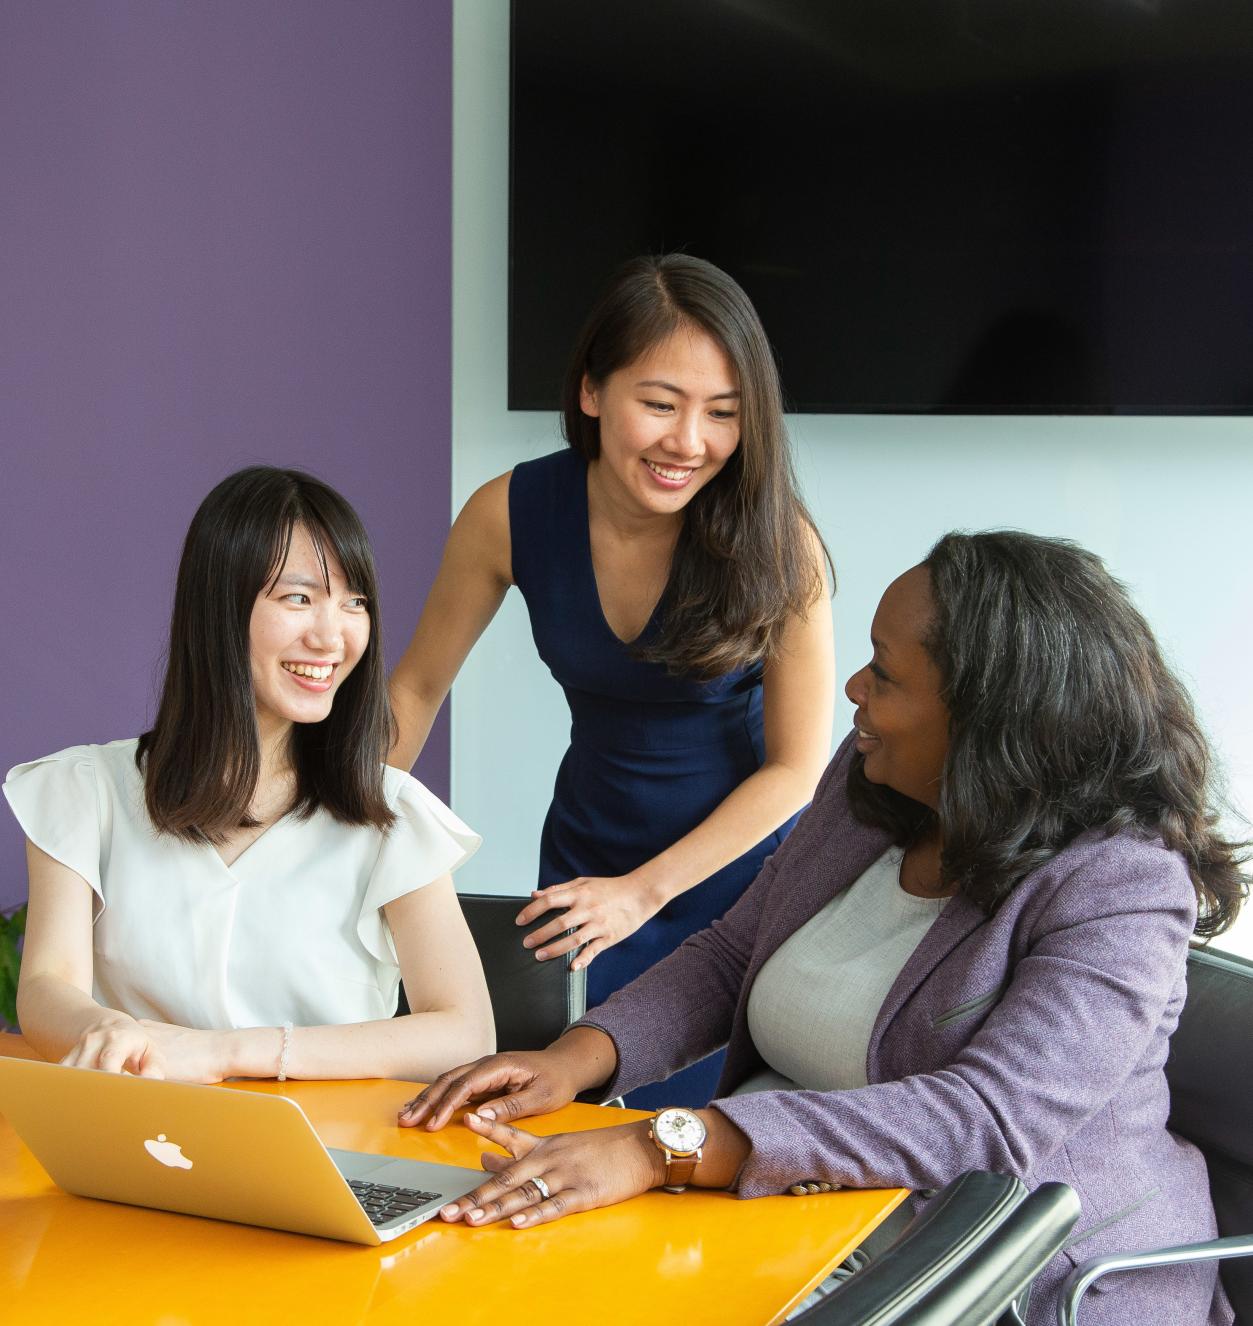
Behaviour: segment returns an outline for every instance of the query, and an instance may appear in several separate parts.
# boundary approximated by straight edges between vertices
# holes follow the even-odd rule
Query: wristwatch
[[[690,1110],[680,1107],[662,1109],[651,1121],[649,1137],[666,1158],[666,1182],[663,1186],[667,1192],[683,1192],[702,1157],[702,1148],[707,1136],[707,1130],[700,1117]]]

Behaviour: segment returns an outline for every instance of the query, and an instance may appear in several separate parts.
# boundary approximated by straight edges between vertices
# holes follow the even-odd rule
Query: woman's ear
[[[581,381],[580,390],[580,406],[583,413],[590,417],[599,417],[598,393],[589,376],[584,374]]]

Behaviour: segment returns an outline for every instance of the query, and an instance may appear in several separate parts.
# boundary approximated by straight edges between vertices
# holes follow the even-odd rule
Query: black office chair
[[[1080,1213],[1078,1198],[1068,1186],[1049,1182],[1029,1194],[1020,1179],[974,1170],[949,1183],[907,1227],[895,1241],[864,1268],[794,1320],[800,1326],[990,1326],[1019,1321],[1014,1304],[1024,1296],[1035,1276],[1060,1250]]]
[[[1171,1091],[1170,1128],[1197,1146],[1206,1158],[1220,1238],[1198,1244],[1089,1259],[1073,1271],[1062,1288],[1058,1310],[1059,1326],[1076,1326],[1082,1296],[1094,1281],[1107,1274],[1189,1261],[1223,1259],[1220,1273],[1239,1323],[1253,1323],[1253,1262],[1233,1259],[1253,1256],[1253,1076],[1250,1072],[1250,1047],[1253,1043],[1253,961],[1196,948],[1188,957],[1188,993],[1165,1068]]]
[[[495,1021],[497,1050],[543,1049],[560,1035],[571,1022],[582,1016],[586,1008],[586,971],[572,972],[569,957],[539,963],[531,950],[524,949],[521,942],[528,929],[518,927],[514,918],[529,899],[511,896],[459,894],[459,900],[482,961]],[[410,1010],[402,988],[398,1015]],[[536,928],[552,919],[545,915],[529,929]]]

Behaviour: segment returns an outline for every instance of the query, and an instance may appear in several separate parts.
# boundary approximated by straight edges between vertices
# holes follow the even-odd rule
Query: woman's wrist
[[[674,878],[673,873],[665,866],[664,854],[647,862],[631,873],[642,895],[646,900],[653,914],[691,886]]]
[[[617,1070],[617,1048],[611,1037],[598,1028],[590,1026],[574,1026],[566,1031],[545,1052],[556,1057],[559,1071],[566,1075],[571,1087],[572,1097],[606,1084],[611,1080]]]
[[[651,1136],[652,1120],[646,1119],[624,1126],[634,1131],[639,1141],[643,1172],[648,1176],[647,1187],[653,1189],[665,1186],[668,1178],[668,1166],[664,1155]]]
[[[697,1187],[727,1189],[735,1182],[752,1150],[752,1145],[747,1135],[734,1123],[717,1109],[706,1108],[695,1111],[706,1127],[706,1140],[702,1149],[702,1160],[696,1167],[691,1182]]]
[[[218,1039],[219,1069],[222,1077],[264,1078],[276,1078],[279,1072],[282,1049],[282,1027],[253,1027],[214,1033]]]

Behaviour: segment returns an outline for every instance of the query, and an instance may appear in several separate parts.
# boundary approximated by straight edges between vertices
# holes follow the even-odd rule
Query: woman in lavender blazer
[[[1066,542],[996,533],[948,536],[886,591],[872,626],[873,660],[848,682],[858,728],[836,754],[807,813],[739,902],[721,919],[604,1003],[542,1053],[497,1055],[444,1075],[403,1110],[401,1123],[440,1127],[468,1100],[483,1101],[466,1123],[510,1154],[484,1157],[495,1176],[443,1214],[475,1224],[506,1218],[520,1229],[665,1184],[668,1165],[643,1124],[536,1139],[506,1121],[555,1108],[591,1089],[606,1097],[665,1078],[724,1043],[729,1046],[716,1100],[696,1115],[708,1135],[690,1182],[757,1197],[805,1183],[930,1190],[975,1167],[1071,1184],[1084,1207],[1072,1244],[1037,1279],[1029,1322],[1051,1321],[1059,1282],[1075,1262],[1114,1250],[1188,1242],[1215,1235],[1204,1159],[1165,1127],[1170,1105],[1163,1067],[1184,996],[1189,939],[1218,933],[1232,922],[1246,889],[1238,847],[1214,832],[1209,754],[1185,692],[1164,664],[1148,626],[1096,557]],[[893,866],[888,891],[945,901],[892,972],[864,1041],[864,1086],[813,1090],[788,1059],[793,1088],[734,1093],[776,1063],[749,1029],[769,1024],[749,1007],[762,970],[788,940],[860,888],[886,858]],[[1232,1320],[1212,1262],[1104,1279],[1085,1305],[1085,1322],[1155,1326]],[[837,965],[828,997],[844,999]],[[841,911],[841,928],[865,921]]]

